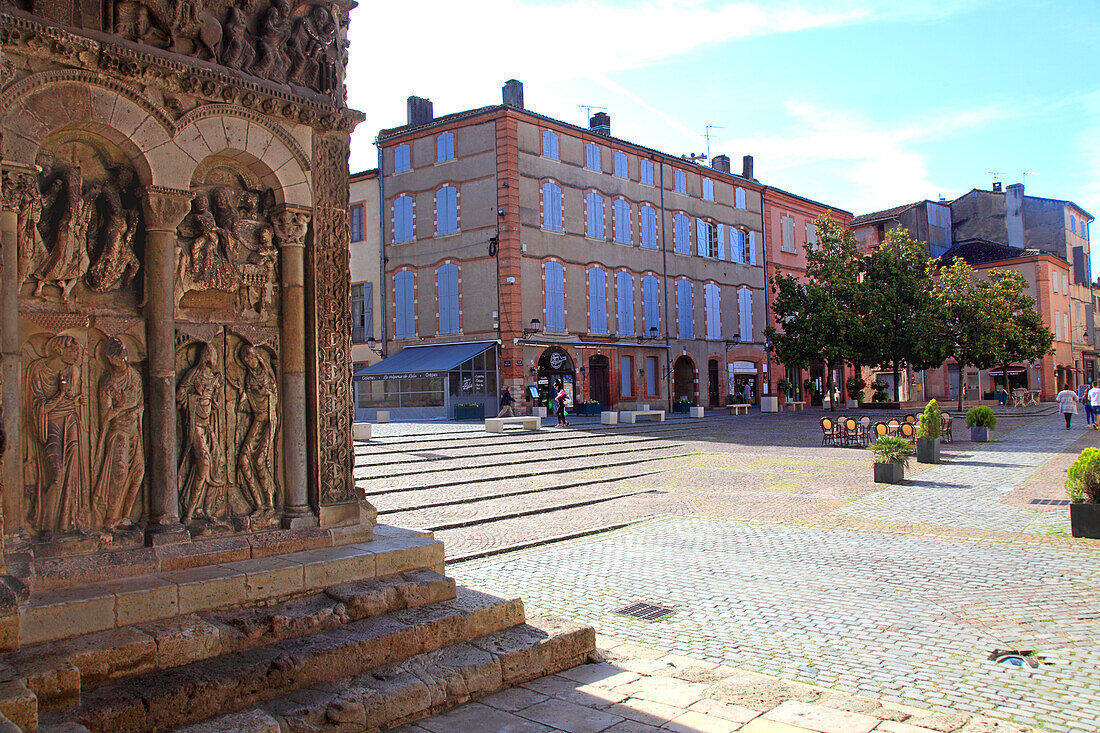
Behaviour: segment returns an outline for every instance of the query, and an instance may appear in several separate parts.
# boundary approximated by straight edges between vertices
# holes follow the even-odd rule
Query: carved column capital
[[[150,186],[142,189],[141,196],[147,230],[170,231],[174,232],[190,210],[191,202],[193,195],[190,191],[186,191],[158,186]]]
[[[280,247],[294,246],[303,248],[311,215],[310,210],[286,206],[281,206],[271,217],[271,221],[277,241]]]

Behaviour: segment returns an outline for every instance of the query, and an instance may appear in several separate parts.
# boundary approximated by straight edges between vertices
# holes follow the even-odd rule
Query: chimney
[[[1007,186],[1005,196],[1005,212],[1008,246],[1022,249],[1024,245],[1024,225],[1023,218],[1024,186],[1021,182]]]
[[[519,80],[511,79],[504,84],[502,91],[503,104],[521,109],[524,109],[523,85]]]
[[[995,193],[1002,193],[1002,183],[998,181],[994,181],[992,185],[992,191]]]
[[[610,119],[609,115],[603,112],[598,112],[590,117],[590,130],[598,134],[610,137]]]
[[[408,126],[420,126],[428,124],[432,122],[434,118],[433,107],[432,102],[428,99],[413,96],[409,96],[407,100],[407,122]]]
[[[749,155],[745,155],[743,158],[743,168],[742,177],[743,177],[749,180],[755,180],[753,174],[753,156]]]
[[[720,155],[712,157],[711,168],[717,171],[729,174],[731,171],[731,165],[730,158],[726,155]]]

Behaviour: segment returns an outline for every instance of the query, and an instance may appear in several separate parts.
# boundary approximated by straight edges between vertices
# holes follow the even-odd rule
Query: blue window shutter
[[[740,338],[743,343],[748,343],[753,340],[752,313],[752,295],[750,289],[743,287],[739,291],[739,316]]]
[[[750,231],[748,235],[749,261],[749,265],[756,266],[756,239],[754,231]]]
[[[409,196],[403,195],[396,198],[394,204],[395,236],[395,242],[405,242],[414,240],[413,221],[413,199]]]
[[[437,162],[443,162],[454,158],[454,135],[451,131],[440,134],[437,138]]]
[[[735,191],[735,207],[741,209],[746,208],[745,195],[745,190],[742,188],[737,188]]]
[[[617,311],[617,332],[621,335],[631,335],[635,334],[634,323],[634,311],[633,276],[626,272],[619,272],[616,277]]]
[[[640,177],[641,183],[648,185],[653,185],[653,162],[650,160],[640,160]]]
[[[457,231],[457,188],[448,185],[439,189],[436,194],[436,233],[440,235],[452,233]]]
[[[409,338],[415,336],[414,291],[413,273],[406,270],[395,274],[395,292],[396,338]]]
[[[543,130],[543,156],[549,158],[559,160],[558,145],[558,134],[550,130]]]
[[[678,170],[674,172],[674,190],[679,193],[686,193],[686,175],[684,171]]]
[[[718,247],[717,252],[717,258],[724,261],[726,258],[726,228],[724,224],[717,224],[717,243]]]
[[[701,219],[696,219],[696,237],[697,255],[703,257],[708,256],[708,236],[707,225],[705,221]]]
[[[544,269],[547,330],[554,332],[561,332],[565,330],[565,323],[564,304],[565,300],[564,287],[564,271],[562,265],[556,262],[548,262],[544,264]]]
[[[557,231],[562,231],[561,194],[561,189],[555,184],[549,181],[542,184],[543,202],[543,227],[550,230]]]
[[[437,279],[439,334],[454,334],[459,332],[459,314],[458,267],[453,264],[447,264],[440,267],[437,272]]]
[[[703,199],[710,201],[714,201],[714,185],[713,180],[704,177],[702,185]]]
[[[643,321],[644,335],[649,336],[653,328],[660,330],[659,315],[659,285],[656,277],[651,275],[647,275],[643,277]]]
[[[678,337],[690,339],[694,337],[693,331],[692,294],[691,283],[687,280],[677,280]]]
[[[394,150],[394,173],[410,170],[411,166],[410,146],[406,144],[398,145]]]

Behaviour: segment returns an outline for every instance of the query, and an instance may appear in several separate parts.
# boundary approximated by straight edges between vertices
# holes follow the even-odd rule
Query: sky
[[[703,0],[592,1],[506,0],[389,2],[362,0],[350,17],[349,104],[368,116],[352,136],[351,170],[377,167],[377,130],[404,125],[408,95],[431,98],[437,115],[500,103],[500,87],[511,77],[522,81],[528,110],[587,127],[586,105],[605,108],[615,136],[672,154],[702,153],[709,152],[729,155],[738,172],[742,155],[753,154],[757,180],[859,214],[924,199],[953,198],[977,187],[1024,182],[1026,194],[1072,200],[1095,216],[1100,208],[1100,1],[873,0],[708,2]],[[1093,273],[1100,272],[1100,246],[1093,253]]]

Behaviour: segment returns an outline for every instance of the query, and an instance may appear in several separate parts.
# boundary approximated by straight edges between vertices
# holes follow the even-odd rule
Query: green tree
[[[984,287],[998,314],[994,327],[993,335],[1006,393],[1009,392],[1008,371],[1013,363],[1030,363],[1052,352],[1053,334],[1036,311],[1034,299],[1027,293],[1028,282],[1022,274],[1017,271],[992,269],[989,273],[989,280]]]
[[[866,287],[867,363],[890,369],[894,378],[894,401],[900,401],[899,376],[903,367],[909,366],[918,371],[939,366],[945,360],[946,345],[941,333],[932,322],[938,315],[933,297],[934,270],[933,261],[928,255],[924,244],[912,239],[906,229],[898,228],[888,232],[885,241],[867,258],[864,282]]]
[[[827,374],[826,393],[833,394],[833,369],[847,361],[860,361],[865,343],[863,328],[863,285],[861,281],[862,260],[853,233],[824,215],[815,222],[818,241],[816,246],[806,245],[807,268],[804,281],[789,275],[777,275],[772,282],[774,297],[771,306],[780,329],[769,325],[765,331],[773,352],[781,363],[792,368],[806,368],[817,362],[824,363]],[[831,399],[832,409],[837,410],[836,401]]]

